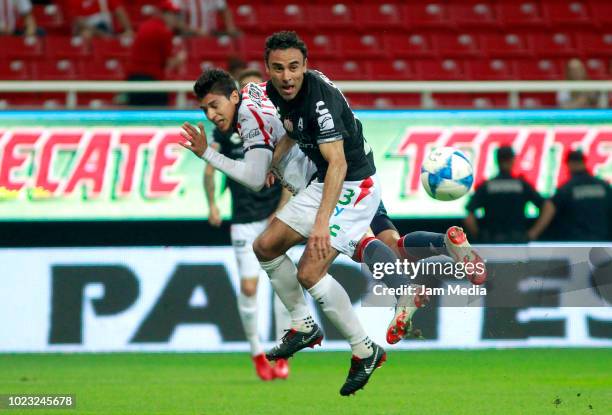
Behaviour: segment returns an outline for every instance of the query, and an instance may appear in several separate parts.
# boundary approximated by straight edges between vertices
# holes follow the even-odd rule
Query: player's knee
[[[301,262],[298,266],[297,278],[300,283],[304,288],[308,289],[315,285],[321,277],[320,273],[316,272],[319,271],[307,263]]]
[[[250,279],[245,279],[241,280],[241,284],[240,289],[242,294],[248,297],[251,297],[257,294],[257,280],[258,279],[254,278],[253,279],[249,278]]]
[[[263,261],[269,261],[274,259],[280,255],[275,252],[276,250],[273,244],[273,240],[264,233],[258,237],[256,239],[253,244],[253,250],[258,260]]]

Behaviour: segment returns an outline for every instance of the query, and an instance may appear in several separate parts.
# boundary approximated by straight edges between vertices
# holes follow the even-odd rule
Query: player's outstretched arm
[[[329,228],[329,220],[340,197],[343,183],[346,176],[347,168],[347,164],[342,139],[334,142],[319,144],[319,148],[322,155],[328,163],[328,167],[324,181],[323,192],[321,203],[317,213],[314,226],[308,241],[311,246],[321,259],[325,258],[328,254],[331,248],[331,244]]]
[[[272,153],[269,149],[263,148],[257,148],[247,151],[243,160],[233,160],[219,153],[207,145],[206,140],[206,136],[203,125],[199,122],[199,131],[188,123],[184,123],[181,134],[187,141],[178,143],[183,147],[188,149],[237,182],[253,190],[257,191],[261,190],[265,183],[267,173],[269,169],[272,158]]]

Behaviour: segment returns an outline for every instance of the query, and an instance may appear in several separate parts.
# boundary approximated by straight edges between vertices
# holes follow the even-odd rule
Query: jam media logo
[[[485,128],[475,127],[447,128],[427,127],[409,128],[384,152],[387,158],[402,159],[404,166],[400,192],[402,197],[415,196],[420,190],[420,167],[427,153],[434,147],[447,146],[456,147],[470,155],[474,169],[475,187],[496,172],[495,152],[498,147],[504,145],[512,145],[516,154],[516,160],[513,173],[521,176],[540,191],[548,195],[552,194],[556,188],[568,180],[569,174],[563,161],[570,150],[581,149],[585,154],[588,169],[605,180],[612,181],[612,128],[608,127],[524,127],[489,127]]]

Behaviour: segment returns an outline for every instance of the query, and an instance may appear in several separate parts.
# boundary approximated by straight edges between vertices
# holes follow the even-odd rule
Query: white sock
[[[278,296],[279,295],[274,294],[273,302],[275,323],[275,329],[276,339],[279,340],[284,336],[286,330],[291,327],[291,317],[288,311]]]
[[[257,295],[247,296],[241,292],[238,296],[238,308],[246,338],[250,344],[251,354],[254,356],[263,353],[263,349],[260,343],[257,327]]]
[[[352,306],[349,296],[341,285],[330,275],[326,274],[321,280],[308,290],[311,295],[320,306],[325,314],[344,337],[348,340],[355,355],[361,358],[372,355],[372,348],[365,345],[368,338]]]
[[[291,317],[291,328],[301,332],[310,332],[314,323],[307,306],[302,288],[297,279],[297,269],[289,257],[284,254],[270,261],[260,262],[261,267],[265,270],[276,293],[288,311]]]

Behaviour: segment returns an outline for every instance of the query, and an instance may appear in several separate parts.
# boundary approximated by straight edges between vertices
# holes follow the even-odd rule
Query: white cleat
[[[413,329],[412,318],[418,309],[424,307],[430,300],[429,296],[424,292],[425,286],[412,284],[410,287],[414,287],[418,289],[418,293],[414,295],[405,295],[399,298],[395,311],[395,314],[387,329],[386,339],[389,344],[393,344],[397,343],[403,339],[408,337],[423,338],[419,329]]]
[[[457,262],[469,263],[474,264],[474,272],[470,273],[467,277],[470,282],[475,285],[481,285],[487,280],[487,272],[485,262],[481,256],[473,249],[468,241],[465,233],[461,227],[455,226],[451,226],[447,231],[445,235],[445,244],[447,250],[453,259]]]

